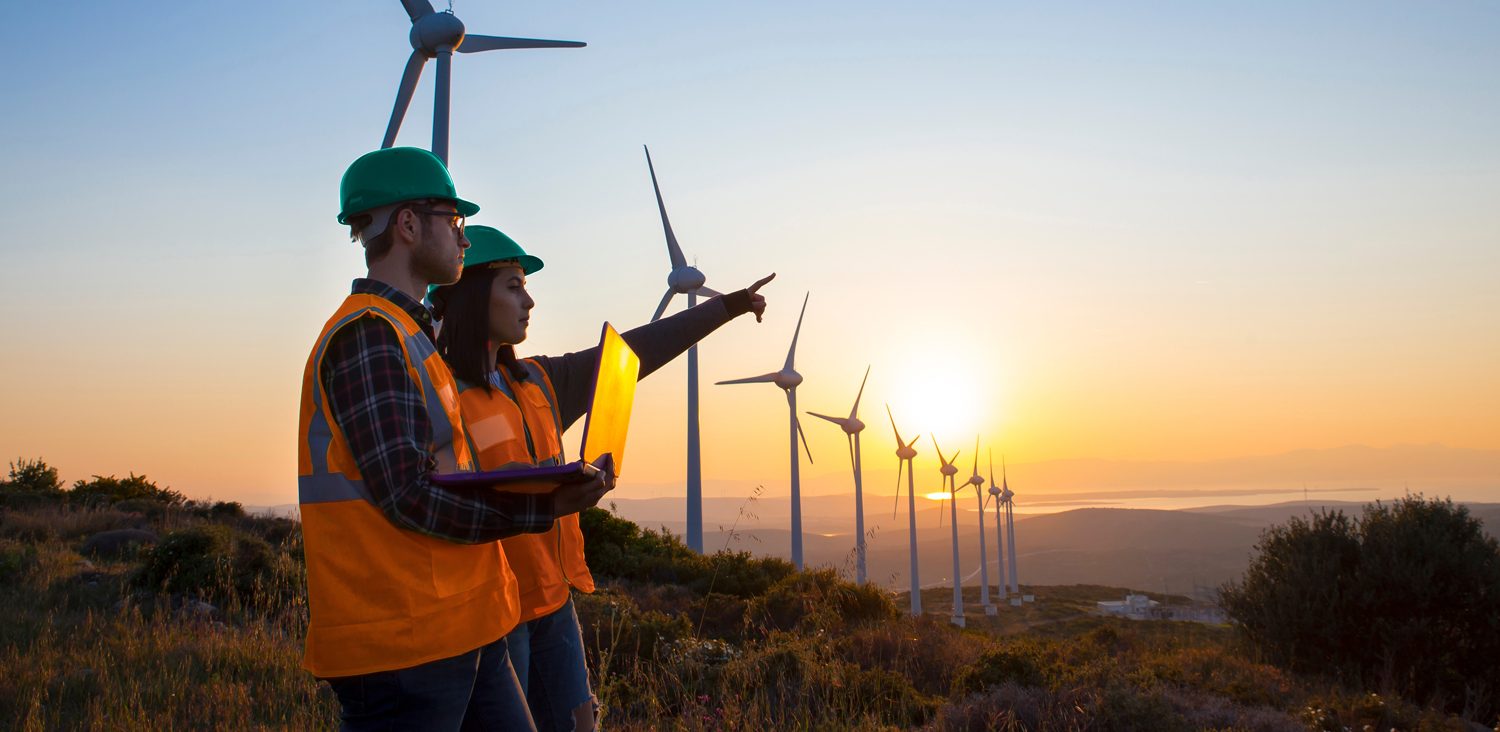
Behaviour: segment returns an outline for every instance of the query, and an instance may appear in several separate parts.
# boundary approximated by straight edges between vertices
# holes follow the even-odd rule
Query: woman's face
[[[529,311],[536,305],[526,290],[526,280],[522,268],[518,265],[503,268],[492,282],[489,301],[489,338],[491,347],[519,344],[524,341],[529,320]]]

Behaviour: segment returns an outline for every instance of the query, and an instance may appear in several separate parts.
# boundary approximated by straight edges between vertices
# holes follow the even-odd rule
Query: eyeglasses
[[[455,211],[437,209],[411,208],[413,212],[421,214],[448,218],[451,227],[460,234],[463,234],[466,224],[466,217]]]

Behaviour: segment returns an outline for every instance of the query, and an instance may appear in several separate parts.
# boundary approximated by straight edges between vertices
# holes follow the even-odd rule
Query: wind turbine
[[[866,581],[866,547],[863,516],[862,491],[862,465],[859,434],[866,426],[856,415],[870,368],[868,365],[867,370],[862,382],[853,407],[847,418],[839,418],[808,411],[809,414],[837,425],[845,432],[849,446],[854,476],[856,511],[856,582],[863,585]]]
[[[972,474],[965,483],[975,488],[979,511],[980,566],[981,582],[981,605],[987,615],[996,615],[996,608],[990,603],[989,584],[987,564],[986,528],[984,522],[985,495],[983,489],[984,479],[977,471],[979,440],[977,436]]]
[[[909,442],[904,442],[901,438],[888,404],[886,406],[898,447],[896,453],[898,460],[898,474],[896,484],[896,499],[898,503],[901,480],[901,468],[905,466],[908,481],[910,554],[911,612],[912,617],[919,617],[922,613],[919,575],[914,484],[914,475],[912,471],[912,462],[917,453],[913,446],[919,439],[920,435],[916,436]],[[893,519],[896,508],[893,504]]]
[[[802,532],[800,504],[800,463],[797,449],[798,435],[802,436],[802,443],[811,464],[812,457],[797,415],[796,402],[796,388],[804,379],[794,368],[795,352],[809,293],[805,297],[792,342],[782,369],[778,371],[751,377],[715,382],[720,385],[769,382],[775,384],[785,392],[788,404],[790,417],[791,536],[792,562],[799,571],[803,569]]]
[[[472,35],[466,35],[464,24],[449,10],[437,12],[428,0],[400,0],[412,23],[409,39],[413,49],[405,68],[381,148],[393,146],[402,121],[426,62],[434,57],[437,61],[437,73],[432,131],[432,152],[446,164],[448,157],[448,143],[452,53],[456,50],[464,54],[495,50],[535,48],[573,48],[586,46],[584,42]]]
[[[1007,599],[1007,578],[1005,542],[1005,534],[1003,530],[1003,520],[1004,516],[1001,503],[1002,489],[993,480],[993,457],[991,449],[990,454],[990,487],[988,491],[991,499],[996,505],[995,516],[996,520],[998,569],[999,573],[999,600],[1003,602]]]
[[[1015,543],[1015,534],[1013,514],[1013,505],[1014,493],[1008,486],[1008,480],[1005,474],[1005,465],[1003,457],[1002,462],[1002,491],[999,497],[1005,509],[1009,560],[1009,570],[1010,592],[1019,593],[1017,574],[1017,563]]]
[[[962,586],[961,587],[959,545],[956,509],[956,486],[955,477],[958,469],[953,465],[959,453],[955,452],[951,460],[944,458],[934,436],[933,441],[942,466],[939,470],[943,476],[944,488],[950,492],[950,510],[952,514],[953,578],[953,613],[950,619],[953,624],[964,627],[966,623],[963,611]]]
[[[698,553],[703,553],[703,533],[698,374],[698,348],[695,344],[688,349],[687,360],[688,377],[687,396],[686,542],[689,548]],[[668,289],[652,317],[652,322],[660,319],[674,295],[685,293],[689,310],[696,305],[698,296],[713,297],[720,294],[704,286],[706,279],[702,272],[687,263],[670,224],[654,170],[648,147],[644,146],[645,152],[665,235],[672,268],[667,278]]]

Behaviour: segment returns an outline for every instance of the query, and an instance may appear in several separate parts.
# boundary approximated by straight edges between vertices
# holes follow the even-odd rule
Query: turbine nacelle
[[[1001,500],[1004,502],[1008,502],[1012,501],[1015,493],[1008,488],[1005,488],[1001,495]]]
[[[985,481],[981,476],[975,474],[968,479],[967,484],[974,486],[978,489],[982,487]]]
[[[697,290],[705,284],[706,276],[699,270],[691,265],[673,269],[666,278],[670,289],[675,293],[686,294]]]
[[[784,390],[792,390],[803,382],[803,376],[794,370],[790,369],[784,369],[774,373],[772,380],[776,385]]]
[[[857,418],[851,418],[844,421],[841,425],[842,429],[848,434],[853,435],[862,431],[866,426],[862,421]]]
[[[441,49],[456,50],[461,44],[465,35],[465,25],[449,11],[428,13],[414,21],[409,36],[410,43],[415,50],[430,58],[435,57]]]
[[[1002,492],[1001,489],[993,485],[987,490],[991,496],[1000,496]]]
[[[912,460],[917,455],[917,451],[910,446],[902,446],[897,449],[896,454],[899,460]]]
[[[940,470],[941,474],[948,477],[952,477],[956,475],[958,471],[957,471],[956,467],[950,464],[944,464]]]

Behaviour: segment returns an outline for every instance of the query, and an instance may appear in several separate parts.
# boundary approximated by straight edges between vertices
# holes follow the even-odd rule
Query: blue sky
[[[461,193],[485,207],[475,221],[499,226],[549,262],[532,284],[540,306],[528,347],[550,354],[586,345],[604,317],[628,327],[648,318],[662,292],[667,263],[640,145],[650,143],[677,235],[717,288],[734,288],[777,270],[766,324],[731,324],[704,348],[704,382],[778,366],[803,291],[813,291],[800,356],[803,407],[831,412],[851,398],[865,363],[873,364],[870,393],[957,443],[979,431],[1017,456],[1197,459],[1356,443],[1436,442],[1500,448],[1500,213],[1500,7],[1492,3],[1046,3],[460,3],[453,9],[474,33],[587,40],[589,48],[459,55],[454,66],[452,165]],[[348,162],[379,143],[408,48],[406,15],[391,2],[135,4],[85,2],[29,7],[0,28],[7,113],[0,118],[0,213],[11,227],[0,247],[0,316],[12,323],[6,347],[7,452],[51,458],[68,476],[140,470],[179,486],[262,501],[289,496],[295,395],[307,346],[362,264],[335,219],[338,177]],[[784,478],[784,403],[775,392],[705,388],[706,473],[742,478],[760,466],[738,455],[769,453],[768,489]],[[680,474],[681,418],[637,421],[633,440],[658,484]],[[401,144],[428,144],[433,68],[429,65],[402,130]],[[681,414],[680,364],[642,387],[662,415]],[[840,457],[839,436],[809,430],[815,452]]]

